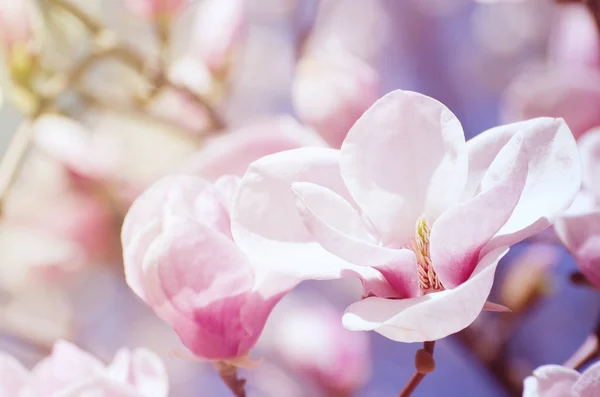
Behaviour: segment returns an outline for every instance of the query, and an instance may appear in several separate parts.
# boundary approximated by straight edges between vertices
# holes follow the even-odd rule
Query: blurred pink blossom
[[[218,135],[206,141],[201,150],[192,156],[182,170],[213,181],[224,175],[232,175],[243,176],[249,164],[264,156],[286,150],[309,146],[328,146],[318,134],[309,128],[303,126],[289,116],[278,116],[252,123],[228,133]]]
[[[581,184],[580,162],[575,141],[564,120],[544,118],[498,127],[484,132],[466,144],[460,122],[444,105],[433,99],[413,92],[394,91],[376,102],[352,127],[341,149],[303,148],[267,156],[252,164],[242,180],[233,206],[232,228],[235,241],[253,262],[301,279],[332,279],[357,276],[363,280],[366,298],[349,306],[343,318],[344,327],[353,330],[374,330],[393,340],[407,342],[435,340],[459,331],[473,322],[483,308],[492,286],[496,265],[509,246],[547,228],[560,212],[571,204]]]
[[[148,18],[157,18],[167,16],[173,16],[186,4],[186,0],[124,0],[126,5],[130,12],[139,17]]]
[[[540,367],[533,371],[533,375],[526,378],[524,382],[524,392],[523,397],[590,397],[600,395],[600,363],[596,363],[581,374],[573,369],[557,365],[545,365]]]
[[[118,351],[112,363],[107,366],[88,353],[65,341],[58,341],[54,346],[52,354],[37,364],[31,371],[27,371],[15,358],[0,353],[0,395],[8,397],[25,396],[47,397],[56,396],[72,397],[98,395],[109,397],[166,397],[168,393],[168,380],[164,365],[154,353],[144,349],[129,350],[125,349]]]
[[[243,37],[247,22],[246,7],[246,0],[204,0],[198,8],[190,45],[190,54],[204,61],[211,71],[217,73],[223,70],[228,64],[234,48]]]
[[[316,129],[332,147],[340,147],[349,129],[354,123],[379,97],[379,80],[377,72],[366,63],[342,50],[330,49],[307,55],[299,61],[293,86],[293,102],[299,116],[302,120]]]
[[[549,55],[550,61],[572,68],[583,67],[595,67],[599,66],[600,58],[600,42],[596,25],[593,17],[585,4],[566,4],[561,6],[558,21],[550,38],[549,47]]]
[[[286,309],[275,326],[274,341],[278,352],[284,360],[293,370],[305,375],[314,381],[323,389],[327,391],[327,395],[344,396],[352,395],[366,384],[370,377],[372,360],[370,349],[369,336],[364,333],[354,333],[343,328],[340,320],[341,314],[326,302],[319,301],[313,297],[300,295],[299,299],[287,302]]]
[[[150,306],[157,315],[173,327],[186,347],[198,357],[213,360],[239,360],[247,354],[259,338],[271,309],[296,283],[254,266],[236,246],[231,237],[229,207],[239,181],[236,177],[224,177],[212,184],[198,177],[182,175],[167,177],[155,183],[135,201],[125,219],[122,234],[126,280],[131,289]]]
[[[600,288],[600,163],[600,128],[596,128],[583,135],[578,142],[579,149],[583,166],[583,184],[580,192],[572,206],[557,221],[555,225],[556,233],[575,258],[580,269],[595,286]]]
[[[16,45],[24,47],[28,47],[34,37],[36,13],[36,2],[31,0],[21,0],[17,1],[11,0],[0,0],[0,44],[9,52],[13,50]]]

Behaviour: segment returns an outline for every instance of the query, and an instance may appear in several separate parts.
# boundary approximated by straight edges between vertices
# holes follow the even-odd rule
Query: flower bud
[[[122,234],[126,280],[132,290],[152,308],[157,315],[172,326],[185,346],[198,357],[211,360],[235,362],[247,354],[256,342],[274,305],[295,285],[296,281],[281,279],[265,271],[259,272],[234,243],[231,233],[229,207],[238,182],[237,178],[227,177],[217,180],[213,185],[197,177],[182,175],[167,177],[155,183],[134,202],[125,219]]]
[[[296,111],[302,120],[315,128],[332,147],[340,147],[347,133],[355,122],[375,101],[378,97],[379,80],[376,71],[359,59],[340,50],[331,52],[321,52],[305,56],[300,60],[293,85],[293,100]]]

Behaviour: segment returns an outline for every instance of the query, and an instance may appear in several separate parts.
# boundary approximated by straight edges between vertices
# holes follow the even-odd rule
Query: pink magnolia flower
[[[459,121],[444,105],[433,99],[413,92],[394,91],[376,102],[352,127],[340,150],[316,148],[304,148],[267,156],[253,163],[242,180],[233,206],[232,229],[236,243],[253,262],[302,279],[328,279],[357,276],[363,280],[366,298],[351,305],[343,317],[344,327],[353,330],[373,330],[396,341],[413,342],[439,339],[463,329],[473,321],[483,308],[491,288],[497,263],[509,246],[548,227],[559,213],[570,205],[581,184],[581,167],[575,141],[564,120],[544,118],[498,127],[482,133],[467,143]]]
[[[301,125],[295,120],[288,116],[278,116],[250,124],[226,134],[221,134],[206,141],[201,150],[192,156],[183,168],[183,170],[213,181],[224,175],[232,175],[243,176],[249,164],[263,156],[286,150],[309,146],[328,146],[321,137],[314,131]]]
[[[48,397],[54,396],[75,397],[86,395],[101,395],[107,397],[166,397],[168,393],[168,381],[164,365],[154,353],[144,349],[137,349],[133,351],[122,349],[117,353],[112,363],[107,366],[88,353],[65,341],[58,341],[54,346],[52,354],[37,364],[31,371],[27,371],[16,359],[5,354],[0,354],[0,396],[25,396]]]
[[[124,0],[126,6],[130,12],[137,16],[145,18],[158,18],[162,16],[170,16],[174,15],[186,4],[186,0]]]
[[[365,385],[369,379],[371,371],[371,356],[369,338],[366,333],[353,333],[343,328],[339,320],[340,314],[326,302],[319,301],[313,297],[301,295],[299,301],[283,302],[288,304],[276,323],[273,338],[275,346],[279,354],[293,370],[305,375],[311,379],[323,389],[329,391],[328,395],[349,396]]]
[[[533,371],[533,375],[526,378],[524,382],[524,392],[523,397],[590,397],[600,395],[600,363],[596,363],[581,374],[570,368],[557,365],[545,365],[540,367]]]
[[[302,120],[315,128],[327,141],[332,147],[340,147],[349,129],[354,123],[379,97],[379,80],[377,72],[364,62],[341,50],[335,51],[328,50],[304,56],[299,62],[293,86],[293,97],[294,105],[299,116]]]
[[[31,0],[22,0],[18,1],[6,0],[0,0],[0,44],[10,53],[18,45],[24,48],[28,47],[34,37],[36,13],[37,11],[35,2]]]
[[[583,183],[582,188],[574,203],[557,221],[555,225],[555,231],[563,243],[574,256],[580,269],[594,285],[600,288],[600,250],[599,246],[600,240],[600,127],[586,133],[579,139],[578,144],[583,166]]]
[[[243,36],[247,24],[246,7],[246,0],[205,0],[198,8],[191,41],[190,53],[203,60],[211,71],[218,72],[228,65],[233,49]]]
[[[246,355],[256,342],[274,305],[296,284],[255,266],[236,246],[231,237],[229,207],[239,179],[232,177],[221,178],[212,185],[205,180],[192,176],[181,175],[164,178],[153,185],[135,201],[125,219],[122,234],[126,279],[132,290],[150,306],[157,315],[172,326],[186,347],[199,357],[212,360],[234,360]]]
[[[557,24],[550,38],[549,47],[549,54],[550,60],[568,67],[595,67],[599,66],[600,60],[600,42],[594,18],[585,4],[562,4]]]

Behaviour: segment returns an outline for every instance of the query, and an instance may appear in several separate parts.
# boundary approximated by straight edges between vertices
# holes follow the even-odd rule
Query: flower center
[[[417,259],[419,280],[420,287],[424,293],[443,290],[444,288],[437,276],[431,262],[429,246],[430,242],[429,240],[430,230],[425,217],[421,216],[417,221],[415,238],[409,247],[415,254]]]

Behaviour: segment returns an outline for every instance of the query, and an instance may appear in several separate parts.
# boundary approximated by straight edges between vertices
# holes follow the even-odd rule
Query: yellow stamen
[[[417,220],[415,239],[412,243],[410,248],[414,251],[417,259],[419,279],[421,289],[425,292],[432,290],[436,291],[443,290],[443,287],[436,274],[431,262],[429,247],[430,242],[429,241],[430,230],[424,215]]]

